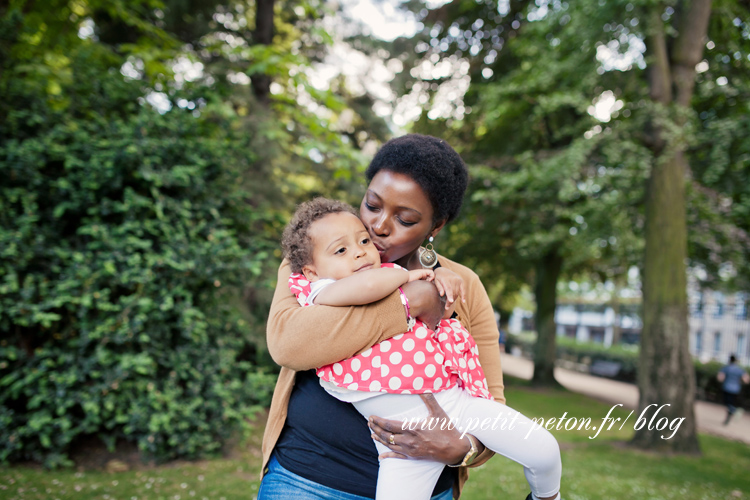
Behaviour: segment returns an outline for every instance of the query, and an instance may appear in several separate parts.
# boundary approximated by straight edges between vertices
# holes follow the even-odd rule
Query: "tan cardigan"
[[[373,345],[407,330],[405,311],[397,291],[375,303],[363,306],[343,307],[319,306],[302,308],[288,288],[288,279],[291,273],[288,263],[283,261],[278,272],[278,279],[267,323],[267,341],[270,354],[277,363],[282,366],[274,392],[262,445],[263,462],[262,477],[271,454],[283,428],[287,413],[287,407],[295,381],[296,371],[308,370],[346,359],[367,349]],[[444,257],[440,257],[440,265],[462,276],[466,286],[466,303],[457,302],[456,311],[458,318],[471,334],[478,346],[480,361],[485,372],[490,391],[499,402],[505,402],[499,347],[499,336],[492,307],[482,283],[473,271]],[[454,485],[454,497],[457,499],[468,476],[467,468],[460,468],[458,484]],[[494,454],[486,449],[471,466],[481,465]]]

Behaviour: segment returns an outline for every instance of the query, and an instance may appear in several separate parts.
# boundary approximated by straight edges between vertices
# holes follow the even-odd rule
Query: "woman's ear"
[[[431,237],[435,238],[446,224],[448,220],[444,219],[437,222],[432,230],[429,234],[430,238]]]
[[[302,273],[308,281],[313,282],[318,280],[319,278],[314,268],[315,267],[311,265],[307,265],[302,268]]]

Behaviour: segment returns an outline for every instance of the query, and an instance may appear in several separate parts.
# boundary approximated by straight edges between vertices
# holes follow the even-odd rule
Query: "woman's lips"
[[[376,243],[374,243],[374,245],[376,248],[376,249],[380,255],[381,259],[386,252],[386,251],[382,246]]]

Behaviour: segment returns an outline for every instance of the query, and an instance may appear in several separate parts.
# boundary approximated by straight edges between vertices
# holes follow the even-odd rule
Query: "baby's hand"
[[[414,270],[408,271],[409,275],[408,283],[409,282],[420,280],[433,281],[435,274],[432,270],[428,269],[418,269]]]
[[[442,267],[438,267],[434,272],[435,276],[435,283],[441,296],[446,295],[446,310],[451,309],[456,299],[460,296],[462,302],[466,302],[465,293],[465,287],[463,279],[455,273]]]

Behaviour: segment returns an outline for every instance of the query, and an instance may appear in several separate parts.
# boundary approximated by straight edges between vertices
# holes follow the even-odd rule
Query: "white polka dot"
[[[382,365],[381,368],[381,377],[386,377],[389,373],[390,369],[388,365]]]
[[[461,368],[465,368],[466,366],[466,360],[465,362],[464,358],[459,358],[458,363]]]
[[[412,351],[415,347],[415,343],[413,339],[409,338],[410,339],[405,340],[403,344],[402,345],[403,350],[407,352]]]
[[[391,363],[391,364],[396,365],[402,362],[402,356],[400,352],[394,352],[390,355],[389,359]]]
[[[441,364],[442,364],[445,358],[444,357],[441,353],[436,353],[435,355],[435,359],[436,363]]]
[[[406,377],[410,377],[413,375],[414,371],[413,367],[408,364],[406,364],[401,367],[401,373]]]
[[[436,368],[435,365],[431,364],[430,364],[425,367],[425,373],[428,377],[432,377],[435,373],[436,372]]]
[[[424,380],[420,377],[418,377],[414,379],[413,383],[413,387],[417,390],[418,390],[422,389],[424,382]]]
[[[474,370],[476,367],[477,366],[476,363],[473,358],[470,358],[468,362],[468,365],[471,370]]]
[[[365,357],[369,357],[372,353],[372,348],[370,348],[365,351],[361,353],[361,356]]]
[[[341,375],[343,372],[343,366],[339,363],[335,363],[333,366],[333,370],[336,375]]]
[[[298,279],[298,284],[302,286],[305,286],[309,284],[309,281],[308,281],[304,279],[300,279],[299,281]]]
[[[414,360],[416,364],[420,365],[424,363],[425,361],[425,354],[421,351],[419,351],[414,354]]]
[[[422,327],[417,328],[414,333],[417,338],[422,339],[426,338],[428,334],[428,332],[426,328],[422,326]]]
[[[453,352],[453,347],[450,343],[446,343],[445,346],[446,350],[450,352]]]
[[[380,392],[381,387],[381,383],[379,381],[375,380],[369,385],[369,392]]]
[[[355,358],[351,360],[350,366],[353,371],[356,372],[361,368],[361,362],[359,359]]]
[[[354,380],[352,375],[348,373],[347,373],[344,378],[343,384],[349,384],[353,382]]]
[[[381,357],[379,356],[374,356],[371,363],[374,368],[379,368],[381,365]]]
[[[371,375],[371,374],[370,370],[364,370],[360,376],[363,381],[365,381],[369,379]]]
[[[482,387],[482,381],[478,380],[476,380],[473,382],[473,386],[474,385],[478,387]]]
[[[358,389],[358,384],[356,383],[352,383],[347,386],[347,389],[355,391],[359,390]]]
[[[391,349],[391,345],[390,341],[387,340],[382,342],[379,345],[382,352],[387,352]]]
[[[389,381],[389,387],[393,390],[397,389],[401,387],[401,380],[397,377],[391,377]]]
[[[433,352],[435,349],[434,344],[433,346],[432,342],[427,342],[426,345],[426,350],[429,352]]]
[[[409,390],[405,390],[401,391],[401,394],[409,394],[413,393]]]
[[[442,342],[444,342],[448,339],[448,335],[445,333],[440,333],[438,337],[438,340]]]
[[[400,334],[398,334],[391,338],[394,340],[399,340],[405,335],[402,333]]]
[[[440,379],[439,377],[434,380],[433,388],[436,390],[442,387],[443,383],[441,377]]]

